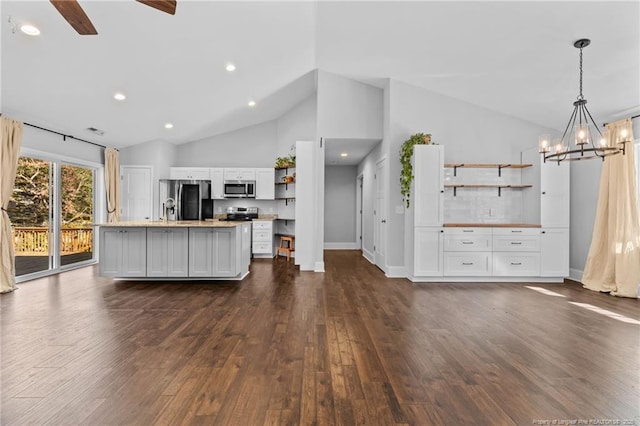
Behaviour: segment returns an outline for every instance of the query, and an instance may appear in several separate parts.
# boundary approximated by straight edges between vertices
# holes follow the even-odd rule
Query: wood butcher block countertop
[[[541,228],[541,224],[533,224],[511,223],[446,223],[442,226],[447,227],[463,227],[467,228],[474,227],[480,227],[503,228]]]
[[[195,227],[218,228],[236,227],[248,222],[236,221],[226,221],[210,220],[200,221],[194,220],[192,221],[124,221],[112,223],[107,223],[101,224],[98,226],[107,227]]]

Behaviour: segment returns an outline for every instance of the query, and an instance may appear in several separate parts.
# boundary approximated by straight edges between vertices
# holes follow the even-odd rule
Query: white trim
[[[362,249],[363,255],[363,257],[367,260],[372,264],[374,264],[374,260],[373,253],[364,248]]]
[[[406,278],[407,276],[406,271],[404,267],[396,266],[389,266],[387,271],[385,275],[386,275],[387,278]]]
[[[30,148],[26,147],[21,148],[20,156],[24,156],[31,157],[35,156],[39,159],[45,160],[60,161],[74,165],[99,168],[100,169],[104,169],[104,164],[78,159],[62,155],[56,154],[51,153]]]
[[[313,270],[315,272],[325,272],[324,263],[324,261],[319,261],[315,263],[315,266]]]
[[[583,274],[583,270],[573,269],[573,267],[570,271],[569,278],[570,278],[575,281],[581,282],[582,280]]]
[[[481,277],[453,277],[449,276],[443,277],[412,277],[411,281],[417,283],[440,283],[444,284],[449,283],[467,282],[472,283],[564,283],[564,277],[497,277],[493,276]]]
[[[324,245],[324,249],[327,250],[358,250],[359,248],[357,243],[355,242],[349,242],[329,243],[325,242]]]

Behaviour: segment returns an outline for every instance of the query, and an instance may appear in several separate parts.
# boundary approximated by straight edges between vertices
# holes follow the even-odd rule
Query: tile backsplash
[[[455,197],[453,188],[445,188],[444,203],[444,223],[518,223],[522,222],[523,191],[528,189],[502,189],[498,196],[498,188],[457,188]],[[459,184],[476,185],[480,184],[495,185],[518,185],[522,183],[520,169],[502,169],[500,177],[497,168],[458,168],[454,177],[454,168],[444,168],[445,185]]]

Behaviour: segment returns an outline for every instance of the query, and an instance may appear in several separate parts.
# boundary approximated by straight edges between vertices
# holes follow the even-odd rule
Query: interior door
[[[121,166],[121,220],[128,220],[132,221],[141,220],[149,220],[152,216],[152,198],[153,194],[152,185],[152,166]]]
[[[386,272],[386,236],[387,238],[386,223],[387,218],[386,209],[386,195],[384,186],[386,173],[386,162],[384,159],[376,164],[376,171],[374,175],[376,193],[374,213],[374,250],[375,264],[381,269]]]

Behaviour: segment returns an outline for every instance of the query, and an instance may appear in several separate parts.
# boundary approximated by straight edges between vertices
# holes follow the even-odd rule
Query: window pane
[[[51,268],[52,264],[50,257],[50,200],[50,185],[51,163],[28,157],[19,157],[16,178],[12,198],[15,203],[15,207],[9,209],[8,214],[12,224],[12,230],[15,255],[16,276],[47,270]]]
[[[94,182],[94,173],[92,169],[68,165],[61,165],[61,236],[60,241],[61,265],[67,265],[78,262],[93,259],[93,242],[94,202],[93,186]]]

